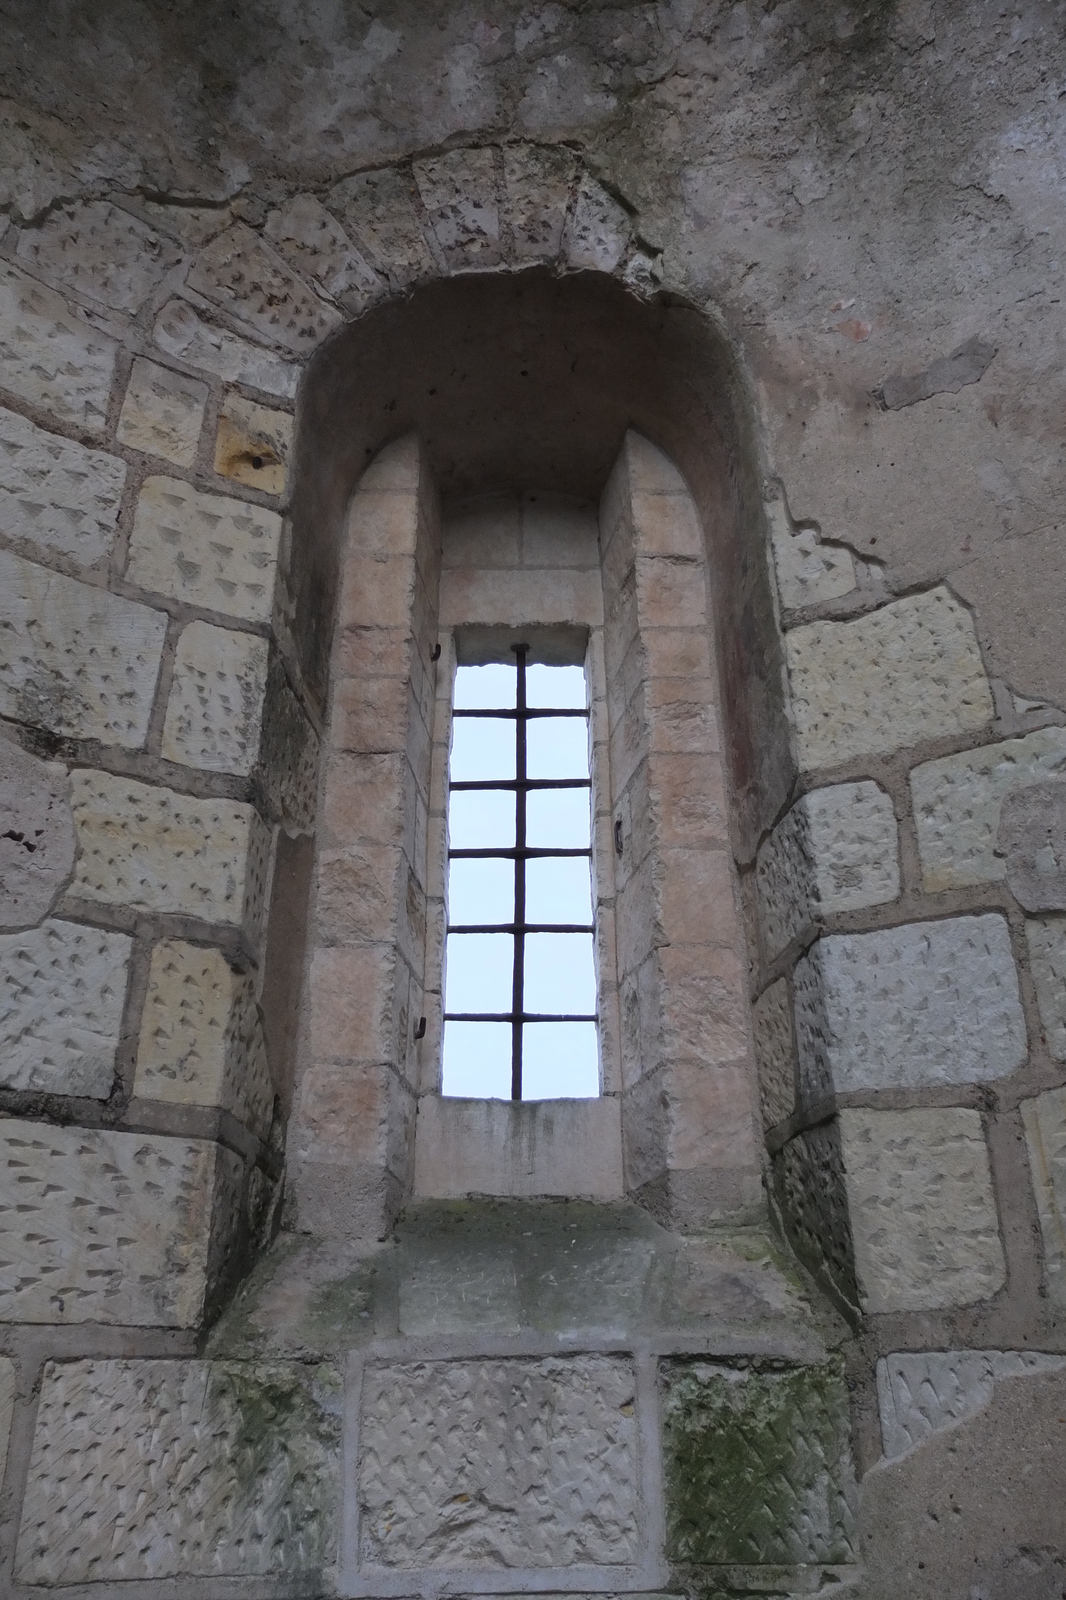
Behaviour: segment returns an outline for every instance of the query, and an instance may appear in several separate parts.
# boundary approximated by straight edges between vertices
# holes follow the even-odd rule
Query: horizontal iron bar
[[[524,720],[549,717],[589,717],[589,709],[557,708],[526,708],[523,712],[513,709],[473,709],[467,710],[453,709],[453,717],[510,719],[514,720],[520,718]]]
[[[449,934],[497,933],[515,934],[522,933],[568,933],[572,934],[595,933],[594,925],[531,923],[512,923],[490,924],[449,925],[445,931]]]
[[[598,1022],[598,1014],[553,1014],[517,1013],[444,1013],[444,1020],[483,1022],[523,1023],[528,1022]]]
[[[452,791],[470,791],[515,790],[519,788],[526,790],[539,790],[569,788],[591,788],[591,780],[587,778],[549,779],[528,779],[522,780],[459,780],[451,782],[449,786]]]
[[[449,859],[525,859],[591,857],[591,849],[587,847],[583,848],[513,847],[457,848],[448,852]]]

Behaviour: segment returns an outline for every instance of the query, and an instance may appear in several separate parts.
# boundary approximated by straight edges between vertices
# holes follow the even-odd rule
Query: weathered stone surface
[[[792,940],[801,936],[820,915],[853,910],[894,900],[899,892],[897,826],[890,798],[874,782],[866,781],[820,788],[800,798],[760,848],[757,859],[757,883],[760,913],[769,959],[776,957]]]
[[[812,528],[792,529],[783,501],[777,500],[767,505],[774,562],[781,605],[787,611],[831,600],[850,593],[856,586],[855,562],[851,551],[842,546],[823,544]]]
[[[69,736],[94,739],[128,748],[139,748],[145,741],[166,629],[166,616],[146,606],[56,573],[0,549],[0,714]]]
[[[389,167],[348,177],[329,192],[328,202],[373,267],[392,285],[401,286],[433,271],[433,261],[423,234],[415,202],[415,185],[410,175]]]
[[[563,1567],[579,1563],[624,1564],[637,1558],[639,1535],[639,1479],[633,1373],[629,1360],[604,1356],[579,1356],[568,1359],[456,1361],[369,1366],[363,1385],[358,1482],[361,1556],[365,1564],[393,1568]]]
[[[487,266],[497,263],[501,257],[499,215],[496,185],[494,152],[489,147],[448,152],[439,157],[414,164],[414,175],[432,227],[446,261],[452,266]]]
[[[272,251],[248,225],[238,222],[204,248],[187,276],[190,287],[237,318],[263,340],[296,355],[308,354],[343,321],[339,312],[291,273],[283,259]]]
[[[5,1088],[107,1099],[113,1085],[132,941],[124,935],[51,919],[38,929],[0,936],[0,1082]]]
[[[306,831],[313,826],[318,796],[319,738],[288,680],[282,658],[276,651],[271,656],[268,667],[259,767],[255,776],[264,812],[271,819],[281,820]]]
[[[14,1403],[17,1391],[16,1374],[14,1363],[6,1357],[0,1357],[0,1472],[4,1471],[7,1457]]]
[[[226,395],[220,414],[214,461],[215,472],[273,495],[284,495],[287,465],[293,437],[293,419],[290,414],[258,405],[235,393]]]
[[[57,552],[86,568],[107,558],[115,532],[126,473],[126,464],[120,459],[47,432],[15,413],[0,409],[0,533],[12,540],[27,540],[43,553]]]
[[[784,636],[800,767],[810,770],[982,727],[993,716],[993,704],[970,615],[944,587],[905,598],[849,622],[817,622],[791,630]]]
[[[117,346],[115,340],[97,330],[82,313],[69,308],[63,298],[8,263],[0,261],[0,364],[5,388],[61,418],[96,433],[104,426]]]
[[[66,770],[61,765],[40,761],[6,738],[0,740],[0,930],[32,927],[44,920],[69,877],[74,864],[75,840]]]
[[[170,370],[152,361],[138,357],[134,361],[118,425],[118,439],[130,447],[168,460],[186,468],[194,465],[209,390],[204,382]]]
[[[850,1449],[848,1395],[841,1364],[768,1372],[676,1360],[666,1365],[663,1420],[667,1511],[667,1553],[671,1559],[693,1564],[779,1564],[821,1562],[846,1563],[853,1559],[855,1483]]]
[[[566,260],[573,267],[612,272],[623,259],[628,248],[632,230],[630,219],[623,207],[587,174],[581,181],[569,226],[566,243]]]
[[[522,145],[506,145],[503,152],[506,211],[511,230],[514,253],[521,260],[554,259],[560,252],[571,187],[575,180],[576,162],[572,152],[563,148]]]
[[[221,951],[194,946],[179,940],[168,940],[153,949],[138,1051],[134,1091],[137,1097],[181,1104],[216,1106],[228,1110],[261,1137],[269,1130],[273,1103],[273,1089],[252,974],[234,972]]]
[[[612,1097],[521,1103],[491,1099],[451,1099],[429,1094],[420,1098],[416,1132],[415,1195],[453,1199],[469,1195],[590,1197],[602,1200],[620,1199],[624,1193],[619,1099]]]
[[[996,852],[1005,859],[1005,874],[1008,886],[1025,911],[1066,911],[1066,783],[1061,779],[1052,779],[1007,794],[1001,810]]]
[[[1057,1060],[1066,1061],[1066,918],[1027,918],[1026,933],[1032,974],[1037,993],[1038,1005],[1050,1052]]]
[[[764,1127],[770,1128],[787,1119],[795,1109],[793,1020],[788,981],[782,978],[767,988],[753,1005],[754,1040]]]
[[[24,230],[19,239],[18,256],[64,285],[119,311],[137,312],[166,272],[179,262],[182,253],[172,240],[154,231],[143,222],[106,201],[91,201],[63,206],[52,211],[37,228]]]
[[[72,774],[72,806],[81,851],[70,893],[86,899],[152,911],[182,913],[211,922],[256,928],[261,910],[270,846],[269,831],[250,805],[222,799],[197,800],[172,791],[85,768]]]
[[[855,1275],[852,1240],[838,1121],[834,1120],[803,1131],[784,1145],[773,1160],[774,1186],[788,1236],[802,1260],[820,1277],[825,1279],[848,1304],[857,1307],[859,1298]]]
[[[1003,804],[1009,794],[1066,771],[1066,729],[1055,727],[922,764],[910,774],[924,887],[933,891],[1002,879],[1008,862],[996,848]]]
[[[939,358],[922,371],[911,374],[897,373],[886,379],[881,388],[881,398],[886,409],[898,410],[943,392],[957,393],[961,388],[979,381],[997,353],[995,347],[974,336],[945,357]]]
[[[919,1311],[970,1303],[996,1294],[1006,1280],[987,1150],[978,1111],[961,1108],[885,1111],[848,1108],[840,1112],[842,1146],[857,1272],[867,1312]]]
[[[1021,1107],[1043,1241],[1045,1283],[1048,1296],[1053,1305],[1066,1307],[1066,1089],[1056,1089],[1023,1102]]]
[[[205,494],[175,478],[151,477],[144,482],[136,511],[126,577],[143,588],[250,621],[265,622],[270,618],[281,523],[278,513],[228,497]]]
[[[317,1575],[333,1561],[339,1493],[340,1377],[333,1367],[275,1363],[103,1360],[48,1364],[44,1372],[17,1551],[17,1575],[23,1583],[49,1585],[197,1576]]]
[[[153,332],[154,341],[161,350],[226,381],[242,383],[271,395],[289,399],[295,396],[301,367],[201,319],[192,307],[182,300],[173,300],[164,307],[156,321]]]
[[[179,639],[162,740],[162,754],[169,760],[208,770],[247,775],[256,762],[266,683],[269,644],[262,636],[232,631],[197,621],[187,625]]]
[[[199,1320],[207,1287],[212,1213],[220,1220],[235,1200],[240,1174],[239,1157],[209,1142],[98,1129],[64,1128],[12,1118],[0,1122],[0,1285],[4,1319],[16,1322],[71,1324],[96,1321],[117,1325],[189,1327]]]
[[[385,286],[356,249],[336,220],[314,195],[302,194],[294,197],[284,207],[268,214],[263,234],[285,260],[305,276],[316,280],[325,291],[356,315],[385,293]]]
[[[933,1434],[979,1412],[991,1403],[996,1382],[1008,1378],[1066,1368],[1066,1356],[1025,1351],[965,1350],[896,1353],[877,1361],[877,1383],[884,1458],[899,1459]]]
[[[793,978],[801,1086],[808,1101],[832,1092],[992,1081],[1010,1075],[1026,1058],[1027,1040],[1008,928],[1002,916],[993,914],[911,924],[860,934],[822,937],[796,967]]]

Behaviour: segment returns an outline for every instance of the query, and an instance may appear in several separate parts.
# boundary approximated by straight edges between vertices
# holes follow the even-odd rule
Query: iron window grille
[[[449,780],[449,794],[461,791],[513,791],[515,798],[515,846],[448,849],[448,859],[511,859],[514,864],[514,918],[507,922],[447,924],[447,934],[509,934],[513,936],[513,967],[510,1011],[444,1011],[444,1021],[511,1024],[511,1100],[522,1100],[523,1070],[523,1025],[527,1023],[598,1023],[598,1013],[556,1013],[527,1011],[525,1004],[525,939],[530,934],[594,934],[594,923],[528,922],[526,918],[526,866],[531,859],[585,857],[591,865],[591,847],[530,847],[527,843],[527,797],[530,791],[554,789],[591,789],[591,778],[530,778],[527,774],[527,731],[530,720],[546,718],[582,718],[588,726],[589,709],[528,707],[526,677],[528,643],[512,646],[516,659],[517,682],[514,709],[453,709],[453,718],[486,718],[513,720],[515,732],[515,779]]]

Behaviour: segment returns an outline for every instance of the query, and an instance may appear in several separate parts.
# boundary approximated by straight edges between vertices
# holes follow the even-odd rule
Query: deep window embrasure
[[[518,644],[513,663],[458,667],[455,681],[448,809],[448,913],[442,1091],[447,1095],[524,1099],[596,1096],[599,1090],[591,867],[588,706],[584,669],[527,663],[528,645]]]

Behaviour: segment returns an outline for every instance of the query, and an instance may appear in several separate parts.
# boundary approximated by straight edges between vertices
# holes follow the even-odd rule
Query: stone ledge
[[[511,1198],[545,1196],[621,1199],[623,1191],[620,1101],[612,1097],[518,1103],[425,1095],[419,1099],[415,1138],[415,1195],[419,1198],[449,1199],[482,1194]]]

